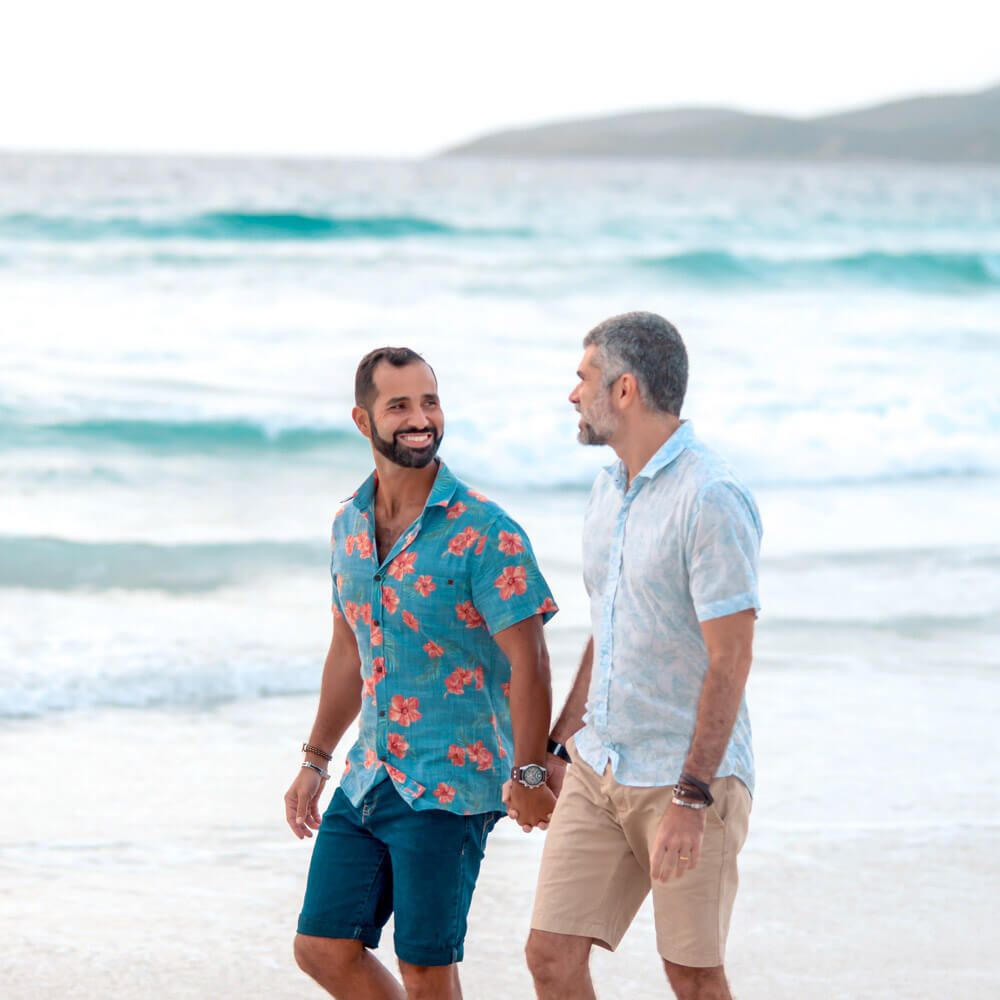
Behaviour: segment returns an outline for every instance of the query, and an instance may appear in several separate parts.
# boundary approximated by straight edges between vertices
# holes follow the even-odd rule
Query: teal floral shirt
[[[332,533],[333,614],[344,618],[354,631],[360,653],[363,688],[359,738],[349,751],[341,786],[355,806],[386,773],[412,808],[438,808],[465,815],[503,809],[501,791],[514,755],[509,708],[510,664],[491,636],[538,613],[547,621],[557,609],[524,532],[500,507],[454,478],[442,461],[423,512],[379,563],[376,552],[373,505],[377,479],[374,473],[336,515]]]

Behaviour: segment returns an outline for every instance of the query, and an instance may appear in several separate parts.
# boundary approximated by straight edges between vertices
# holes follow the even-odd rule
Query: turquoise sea
[[[284,829],[280,802],[311,720],[329,633],[328,532],[334,511],[368,473],[371,458],[349,418],[357,359],[374,345],[406,344],[424,353],[438,372],[447,426],[441,454],[460,476],[504,505],[527,528],[562,611],[548,628],[557,700],[567,688],[589,625],[580,574],[582,511],[594,472],[614,456],[575,444],[576,417],[568,402],[585,332],[602,319],[633,308],[659,311],[679,326],[692,360],[685,415],[754,489],[763,517],[762,604],[748,695],[758,766],[757,791],[727,965],[745,1000],[995,998],[1000,971],[989,934],[1000,877],[994,849],[1000,823],[995,711],[1000,695],[1000,170],[942,167],[451,161],[388,162],[0,155],[0,173],[0,793],[1,993],[12,998],[137,996],[300,996],[305,985],[288,951],[308,852]],[[466,995],[500,1000],[531,995],[521,953],[540,842],[502,824],[494,835],[470,924]],[[594,958],[602,997],[662,996],[647,910],[619,953]]]
[[[576,524],[591,477],[610,455],[576,446],[569,392],[584,332],[605,316],[637,307],[662,312],[682,330],[693,360],[686,413],[701,435],[729,457],[759,494],[766,526],[762,631],[780,655],[782,633],[826,659],[845,642],[845,658],[860,657],[859,634],[878,649],[919,650],[920,661],[978,662],[998,633],[1000,420],[1000,175],[996,170],[767,165],[219,160],[6,155],[0,161],[0,590],[8,621],[0,648],[0,717],[27,717],[97,705],[191,705],[316,689],[326,599],[325,548],[329,517],[366,471],[368,458],[349,416],[353,367],[364,350],[382,343],[412,344],[439,372],[448,425],[442,454],[462,476],[500,497],[529,526],[560,585],[564,628],[582,629]]]

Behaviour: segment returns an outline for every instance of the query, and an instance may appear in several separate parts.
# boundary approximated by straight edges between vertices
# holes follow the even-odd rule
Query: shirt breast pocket
[[[472,603],[472,597],[466,574],[457,572],[450,575],[440,574],[425,574],[417,578],[412,585],[412,601],[406,602],[419,624],[420,631],[432,637],[443,629],[454,630],[469,624],[469,619],[479,615]]]

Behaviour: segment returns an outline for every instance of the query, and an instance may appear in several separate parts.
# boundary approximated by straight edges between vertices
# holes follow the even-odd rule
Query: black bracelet
[[[556,741],[550,738],[547,744],[547,752],[552,755],[568,763],[571,763],[571,758],[566,748],[563,744]]]
[[[687,772],[683,772],[678,782],[678,785],[687,785],[701,793],[704,801],[710,805],[715,801],[711,794],[709,785],[694,777]]]

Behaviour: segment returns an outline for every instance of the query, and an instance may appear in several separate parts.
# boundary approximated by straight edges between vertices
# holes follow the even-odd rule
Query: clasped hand
[[[507,808],[507,815],[520,825],[526,833],[536,828],[546,830],[555,805],[556,798],[551,789],[546,785],[536,788],[529,788],[521,784],[508,780],[503,787],[503,800]]]

